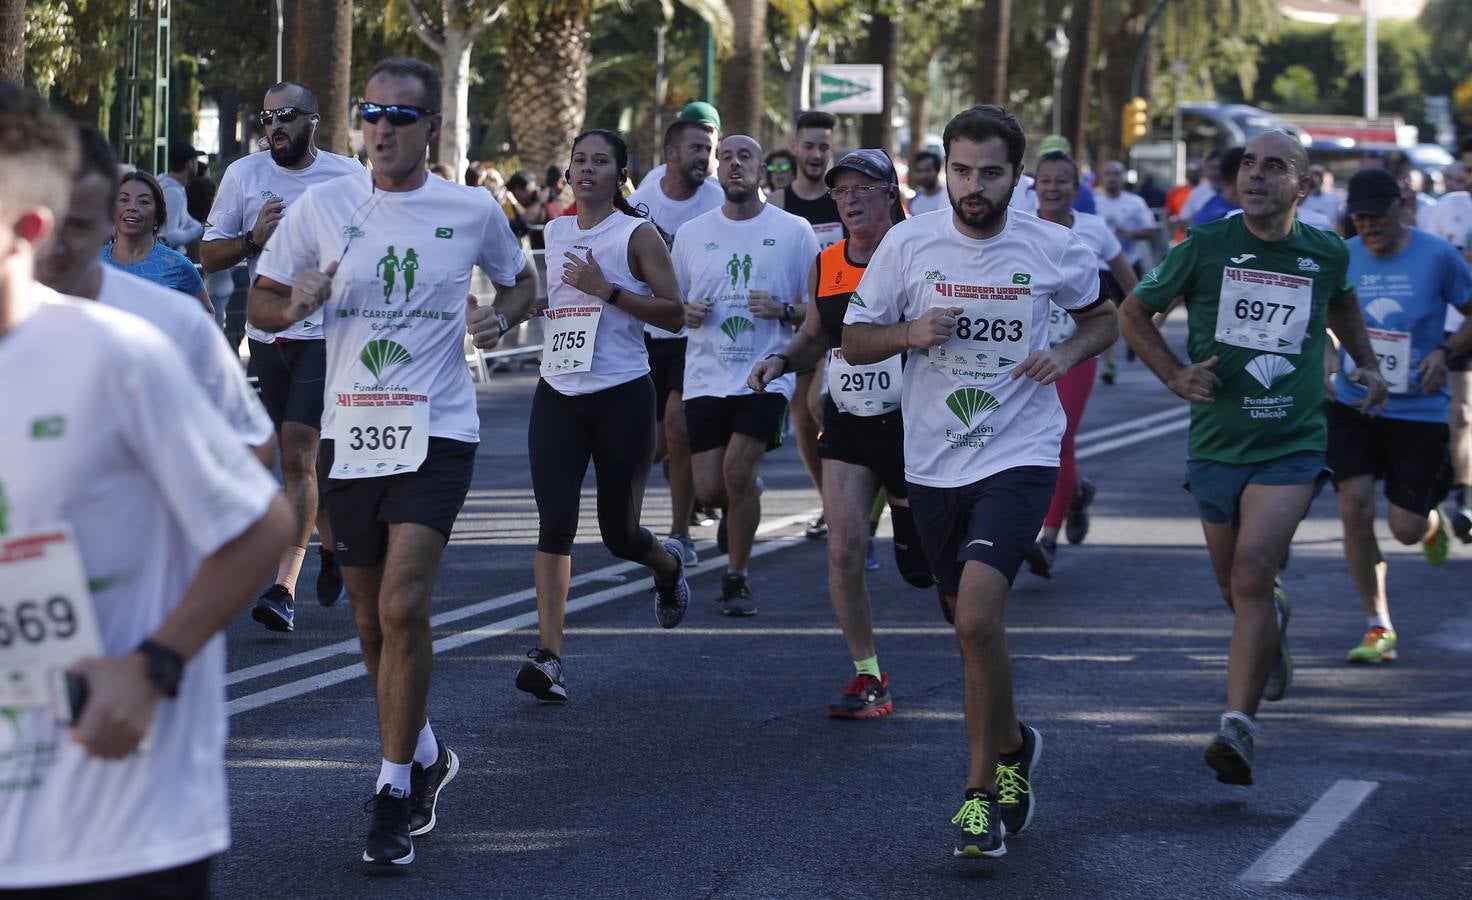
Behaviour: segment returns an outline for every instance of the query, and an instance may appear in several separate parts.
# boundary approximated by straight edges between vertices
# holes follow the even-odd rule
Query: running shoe
[[[1089,479],[1081,477],[1079,492],[1070,503],[1067,513],[1065,525],[1065,535],[1069,544],[1080,544],[1085,540],[1090,526],[1088,510],[1096,496],[1097,490],[1096,485]]]
[[[1396,639],[1396,632],[1377,626],[1368,631],[1360,644],[1349,651],[1347,658],[1350,663],[1367,664],[1390,662],[1397,660]]]
[[[677,566],[676,574],[668,583],[662,584],[655,578],[654,591],[656,598],[656,617],[659,625],[667,630],[680,624],[688,607],[690,592],[685,576],[685,568],[684,545],[677,538],[668,538],[661,544],[676,562]]]
[[[893,711],[893,701],[888,689],[889,683],[887,673],[882,673],[879,679],[865,673],[856,676],[847,684],[839,701],[828,706],[828,716],[832,718],[853,719],[865,719],[887,715]]]
[[[686,568],[692,568],[698,565],[699,557],[693,540],[688,533],[681,534],[670,534],[667,539],[679,542],[682,550],[681,555]]]
[[[811,539],[819,539],[825,537],[828,533],[828,528],[825,517],[821,513],[818,517],[808,523],[804,532],[806,538]]]
[[[1036,808],[1035,796],[1031,790],[1030,780],[1034,773],[1041,756],[1043,742],[1040,732],[1024,724],[1020,724],[1023,741],[1010,763],[1000,758],[996,770],[1000,814],[1007,834],[1019,834],[1029,825]]]
[[[317,600],[322,607],[332,607],[347,595],[343,575],[334,553],[319,545],[319,570],[316,583]]]
[[[1472,543],[1472,509],[1461,505],[1454,505],[1448,518],[1453,531],[1457,538],[1464,544]]]
[[[294,631],[294,602],[290,591],[283,584],[272,584],[257,600],[252,610],[252,619],[265,626],[268,631],[287,633]]]
[[[1219,782],[1236,785],[1253,785],[1251,769],[1253,752],[1253,737],[1244,724],[1236,719],[1228,719],[1208,746],[1204,755],[1205,761],[1216,773],[1216,778]]]
[[[716,538],[718,552],[722,554],[729,554],[729,548],[728,521],[729,510],[724,508],[719,511],[720,512]]]
[[[726,616],[735,617],[744,617],[755,616],[758,612],[745,576],[728,573],[723,576],[721,601],[722,605],[721,613]]]
[[[1430,566],[1437,567],[1444,565],[1447,560],[1450,550],[1451,535],[1446,518],[1442,516],[1438,510],[1432,510],[1437,520],[1436,529],[1432,536],[1422,542],[1423,553]]]
[[[1111,385],[1115,384],[1116,378],[1116,368],[1114,363],[1106,361],[1102,367],[1100,377],[1102,382],[1107,385]]]
[[[411,805],[409,797],[395,794],[391,785],[384,785],[374,797],[367,801],[364,808],[372,817],[365,850],[361,858],[368,864],[388,866],[405,866],[414,862],[415,854],[411,833]]]
[[[871,536],[868,541],[865,558],[865,567],[866,571],[877,571],[880,567],[880,563],[878,558],[874,539]]]
[[[1052,565],[1056,555],[1057,545],[1054,539],[1043,538],[1036,541],[1025,553],[1025,558],[1031,572],[1044,578],[1051,578]]]
[[[516,688],[534,696],[541,702],[549,704],[559,704],[567,702],[567,694],[563,680],[564,668],[561,658],[549,650],[539,647],[528,652],[529,661],[521,666],[516,679]]]
[[[1278,651],[1264,688],[1262,697],[1264,701],[1275,702],[1283,699],[1292,683],[1293,669],[1291,655],[1285,638],[1291,613],[1291,606],[1286,594],[1281,587],[1274,587],[1273,598],[1278,629],[1279,645]]]
[[[716,510],[698,503],[693,507],[690,523],[691,527],[708,527],[716,524],[718,515]]]
[[[950,822],[960,827],[953,855],[967,859],[997,858],[1007,855],[1004,841],[1006,830],[1001,818],[998,797],[981,789],[967,789],[964,803]]]
[[[420,836],[433,830],[437,823],[436,811],[438,798],[441,792],[456,776],[459,770],[459,757],[442,742],[437,739],[438,753],[436,761],[427,767],[414,762],[411,769],[410,818],[410,836]]]

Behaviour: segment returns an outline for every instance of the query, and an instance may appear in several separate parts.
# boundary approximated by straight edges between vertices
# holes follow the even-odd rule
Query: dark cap
[[[1356,173],[1349,181],[1347,198],[1346,211],[1348,215],[1364,214],[1374,216],[1384,215],[1389,209],[1401,199],[1401,186],[1391,173],[1382,169],[1365,169]]]
[[[701,101],[692,101],[684,106],[678,116],[678,120],[698,122],[713,126],[718,132],[721,128],[721,120],[718,112],[715,107],[708,103]]]
[[[182,168],[194,159],[209,155],[202,151],[197,149],[185,140],[176,139],[171,142],[169,158],[169,163],[171,170],[177,170]]]
[[[840,169],[850,169],[872,178],[897,184],[897,175],[891,159],[883,150],[866,148],[852,151],[844,155],[826,174],[824,180],[826,185],[831,188]]]

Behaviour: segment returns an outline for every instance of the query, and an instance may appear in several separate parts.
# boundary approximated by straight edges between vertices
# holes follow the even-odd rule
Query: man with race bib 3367
[[[1019,723],[1014,706],[1004,616],[1010,587],[1042,523],[1055,490],[1065,415],[1053,385],[1075,365],[1094,356],[1117,337],[1113,302],[1100,299],[1095,253],[1069,229],[1008,207],[1022,173],[1025,138],[1018,120],[1001,108],[982,104],[954,117],[943,132],[952,212],[921,216],[893,227],[869,264],[844,317],[843,352],[848,364],[867,365],[907,353],[903,396],[906,476],[916,528],[936,580],[951,607],[964,666],[965,716],[970,762],[962,806],[951,821],[956,826],[955,856],[989,859],[1006,855],[1005,836],[1025,829],[1031,819],[1042,740],[1038,729]],[[1073,337],[1048,348],[1049,303],[1071,312],[1078,327]]]
[[[1352,379],[1366,389],[1365,412],[1383,405],[1386,393],[1348,274],[1348,253],[1339,237],[1296,221],[1295,207],[1309,189],[1308,157],[1296,137],[1267,130],[1248,144],[1236,177],[1243,213],[1190,229],[1189,236],[1140,282],[1121,308],[1121,328],[1138,355],[1173,392],[1192,403],[1187,466],[1188,487],[1197,503],[1217,584],[1234,617],[1228,664],[1226,710],[1204,756],[1220,782],[1250,785],[1259,701],[1282,699],[1290,684],[1292,671],[1284,637],[1289,613],[1287,597],[1274,583],[1294,533],[1326,475],[1324,352],[1327,324],[1361,366]],[[1178,360],[1151,319],[1182,295],[1188,312],[1188,364]]]
[[[432,830],[439,791],[458,771],[458,759],[433,733],[426,710],[432,656],[429,628],[430,597],[439,562],[470,485],[479,438],[479,416],[462,349],[472,268],[478,264],[496,286],[495,306],[470,313],[478,345],[492,344],[531,307],[534,275],[503,214],[490,193],[427,176],[425,156],[440,127],[440,79],[434,69],[416,60],[390,58],[371,70],[360,109],[372,174],[313,185],[298,199],[265,248],[250,299],[250,319],[260,329],[277,332],[321,309],[327,346],[327,390],[319,473],[368,672],[377,695],[382,755],[364,861],[376,865],[407,865],[415,859],[412,836]],[[397,258],[403,277],[391,280],[383,261]]]

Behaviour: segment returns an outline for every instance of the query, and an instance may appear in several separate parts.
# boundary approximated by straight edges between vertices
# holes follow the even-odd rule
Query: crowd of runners
[[[1191,408],[1185,480],[1199,510],[1208,560],[1232,617],[1223,708],[1202,711],[1204,760],[1222,783],[1252,785],[1259,704],[1290,694],[1289,600],[1278,579],[1297,526],[1326,482],[1338,490],[1347,569],[1368,629],[1347,660],[1374,663],[1396,658],[1387,564],[1375,541],[1376,481],[1384,482],[1390,533],[1437,565],[1472,535],[1467,357],[1472,348],[1472,201],[1450,194],[1420,230],[1414,197],[1391,172],[1367,169],[1351,179],[1342,213],[1355,235],[1347,240],[1296,215],[1315,185],[1300,141],[1269,130],[1214,164],[1224,180],[1177,244],[1145,272],[1139,245],[1160,230],[1117,162],[1105,162],[1091,192],[1066,140],[1050,136],[1029,163],[1023,126],[1002,107],[975,105],[948,121],[941,149],[910,160],[910,193],[883,149],[835,153],[835,118],[803,114],[784,154],[721,128],[716,109],[694,102],[663,133],[663,162],[626,198],[630,154],[622,134],[594,127],[571,142],[563,174],[575,212],[545,221],[546,290],[493,193],[429,175],[425,162],[441,124],[437,71],[415,60],[387,59],[370,70],[359,107],[368,166],[316,147],[317,105],[309,86],[283,82],[266,93],[260,119],[270,147],[227,168],[200,245],[207,274],[249,266],[248,326],[260,400],[200,300],[109,263],[118,203],[138,204],[106,140],[14,86],[0,85],[0,605],[0,713],[17,734],[0,760],[0,889],[52,889],[56,896],[207,896],[210,860],[227,848],[223,629],[245,609],[269,631],[293,631],[302,563],[317,533],[319,604],[351,603],[377,710],[380,757],[362,860],[373,866],[409,866],[459,765],[452,726],[429,715],[431,598],[442,555],[470,488],[481,427],[463,343],[489,350],[534,315],[544,336],[526,446],[540,526],[533,558],[538,637],[514,684],[543,704],[569,701],[564,628],[584,477],[593,464],[599,535],[610,554],[648,568],[657,625],[678,628],[693,600],[685,571],[699,563],[690,524],[717,517],[726,564],[715,606],[732,618],[770,611],[751,553],[762,514],[762,461],[791,434],[824,510],[806,534],[827,541],[828,595],[854,667],[826,715],[861,721],[893,712],[890,680],[878,657],[866,572],[878,567],[873,535],[888,515],[896,570],[914,590],[934,593],[960,644],[969,768],[949,824],[955,856],[997,858],[1034,817],[1044,730],[1013,691],[1005,621],[1008,594],[1023,567],[1049,577],[1060,545],[1087,539],[1090,505],[1108,481],[1080,475],[1073,441],[1096,379],[1112,383],[1117,340]],[[674,512],[661,540],[643,522],[643,497],[656,461],[664,461]],[[1161,332],[1176,305],[1185,305],[1185,356]],[[495,287],[487,303],[470,292],[477,268]]]

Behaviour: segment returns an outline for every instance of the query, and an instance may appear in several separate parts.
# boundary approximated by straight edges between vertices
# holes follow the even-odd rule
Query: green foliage
[[[1272,94],[1281,101],[1285,111],[1311,113],[1319,110],[1319,98],[1317,78],[1309,68],[1299,63],[1290,66],[1272,81]]]

